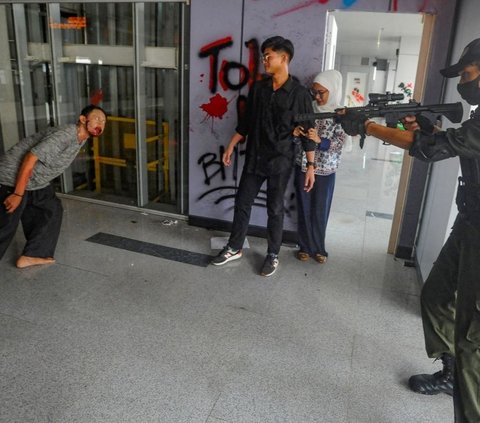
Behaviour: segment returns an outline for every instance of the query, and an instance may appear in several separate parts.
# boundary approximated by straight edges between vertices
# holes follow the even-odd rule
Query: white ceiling
[[[358,55],[364,57],[375,57],[379,59],[394,59],[396,56],[396,50],[400,45],[400,40],[402,36],[414,37],[421,37],[423,26],[423,14],[358,12],[338,11],[332,12],[335,17],[338,27],[337,47],[336,52],[337,55]],[[376,45],[380,35],[380,46]]]

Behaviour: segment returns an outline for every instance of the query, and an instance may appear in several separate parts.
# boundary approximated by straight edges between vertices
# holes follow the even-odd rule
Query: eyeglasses
[[[278,55],[273,55],[270,53],[266,54],[263,54],[261,57],[262,61],[265,62],[269,61],[271,58],[278,57]]]
[[[322,97],[323,96],[327,93],[328,93],[328,90],[318,90],[310,89],[309,91],[310,93],[314,98],[319,95],[320,96]]]

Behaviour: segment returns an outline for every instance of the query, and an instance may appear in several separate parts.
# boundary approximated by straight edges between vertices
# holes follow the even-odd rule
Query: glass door
[[[184,3],[176,1],[147,3],[35,3],[0,6],[0,23],[5,23],[0,32],[0,43],[10,51],[10,58],[1,61],[0,76],[12,77],[11,90],[7,93],[15,104],[17,130],[10,121],[16,141],[49,125],[58,125],[76,122],[81,109],[91,103],[100,105],[109,114],[106,129],[101,137],[89,140],[68,170],[55,183],[59,191],[79,197],[177,213],[185,213],[183,174],[183,120],[182,111]],[[3,128],[1,141],[11,137]],[[0,143],[3,151],[9,147],[4,140]],[[6,128],[7,122],[0,121],[1,127]]]
[[[92,103],[101,106],[109,115],[105,131],[101,137],[90,139],[64,176],[62,190],[69,194],[128,205],[137,206],[137,157],[135,123],[135,108],[134,57],[133,50],[134,34],[133,21],[134,9],[132,3],[62,3],[51,6],[50,28],[59,45],[56,61],[56,88],[62,102],[77,115],[85,105]]]
[[[146,128],[146,158],[147,164],[146,193],[149,208],[160,208],[174,211],[180,204],[180,191],[182,144],[180,140],[181,130],[180,110],[181,98],[179,65],[181,50],[181,5],[177,3],[145,3],[140,18],[142,22],[144,44],[138,47],[144,53],[141,58],[141,65],[144,70],[143,84],[140,89],[145,96],[140,101],[144,104]]]

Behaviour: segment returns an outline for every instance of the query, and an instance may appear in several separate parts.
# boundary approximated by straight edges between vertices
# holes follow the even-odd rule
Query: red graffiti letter
[[[227,47],[231,46],[233,43],[232,37],[229,36],[206,45],[200,49],[199,56],[203,58],[204,57],[209,57],[210,63],[210,67],[209,88],[212,93],[216,92],[217,86],[217,80],[218,58],[220,50]]]

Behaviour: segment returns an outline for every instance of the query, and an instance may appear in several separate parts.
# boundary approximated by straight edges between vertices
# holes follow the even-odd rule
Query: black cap
[[[480,38],[472,41],[465,47],[459,59],[458,63],[439,71],[444,76],[448,78],[454,77],[458,76],[460,71],[466,66],[476,61],[480,61]]]

